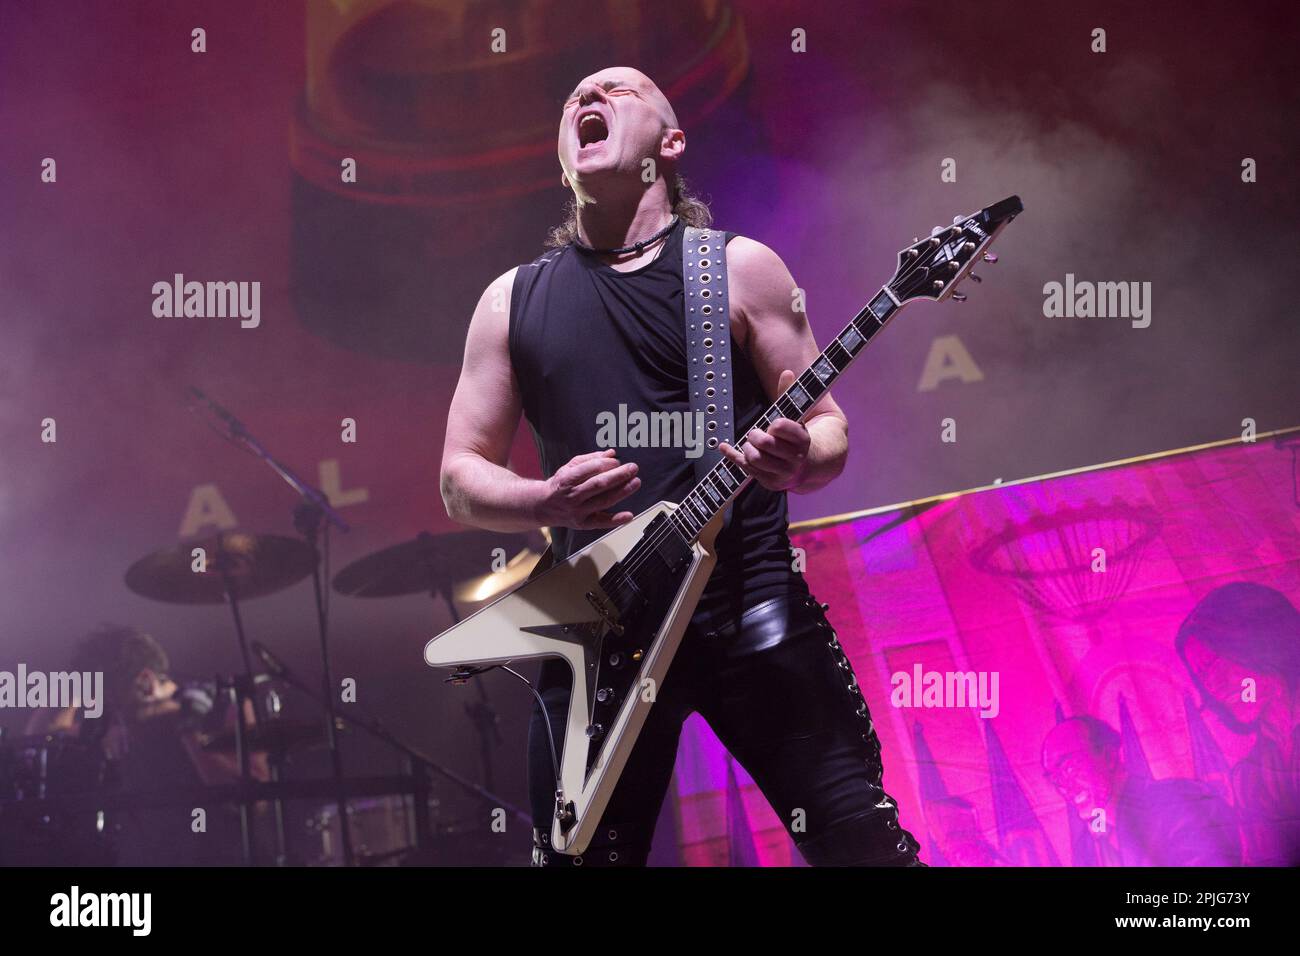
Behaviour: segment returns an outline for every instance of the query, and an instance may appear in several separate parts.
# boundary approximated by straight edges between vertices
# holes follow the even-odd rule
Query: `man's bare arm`
[[[609,450],[576,456],[544,481],[516,476],[506,465],[523,406],[510,360],[508,341],[510,301],[516,270],[511,269],[488,286],[477,306],[468,331],[462,372],[449,409],[440,479],[442,495],[448,516],[463,523],[492,530],[510,532],[552,526],[588,529],[616,526],[632,519],[631,512],[611,513],[608,508],[640,487],[635,464],[621,465]]]
[[[448,515],[461,523],[501,531],[520,531],[539,527],[535,515],[540,482],[519,477],[505,467],[522,408],[508,355],[509,298],[516,271],[512,269],[491,283],[480,298],[469,326],[462,370],[448,413],[440,478],[442,496]]]
[[[793,309],[795,282],[781,258],[766,245],[738,236],[728,246],[728,274],[735,308],[740,311],[745,330],[745,349],[769,398],[774,399],[793,383],[795,376],[811,364],[820,352],[804,312]],[[748,433],[749,448],[744,466],[763,486],[805,494],[825,486],[842,472],[848,454],[847,418],[828,392],[815,403],[803,425],[781,418],[764,432],[755,430]],[[803,447],[805,428],[807,447]]]

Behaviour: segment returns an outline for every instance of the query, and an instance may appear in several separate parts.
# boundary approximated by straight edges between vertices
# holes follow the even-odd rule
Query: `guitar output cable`
[[[555,784],[556,800],[556,817],[563,820],[571,819],[571,813],[564,804],[562,784],[562,777],[551,719],[543,698],[534,685],[524,676],[506,664],[500,664],[482,668],[460,668],[445,682],[465,683],[468,679],[498,667],[516,678],[528,688],[536,700],[546,726],[546,738],[549,748]]]

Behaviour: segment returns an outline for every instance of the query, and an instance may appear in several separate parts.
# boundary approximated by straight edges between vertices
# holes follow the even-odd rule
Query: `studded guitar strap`
[[[693,464],[697,483],[720,460],[719,441],[734,444],[731,356],[725,234],[722,230],[686,226],[683,239],[684,309],[689,396],[692,423],[703,422],[703,451]],[[729,522],[732,510],[728,508],[723,522]]]

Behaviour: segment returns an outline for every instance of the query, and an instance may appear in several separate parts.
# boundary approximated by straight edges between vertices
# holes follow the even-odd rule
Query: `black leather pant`
[[[850,664],[820,606],[812,598],[778,597],[753,606],[736,621],[720,625],[696,618],[687,631],[590,846],[578,857],[552,851],[548,843],[553,819],[555,780],[540,709],[535,705],[529,735],[529,778],[534,827],[533,865],[643,866],[646,862],[655,826],[673,770],[681,725],[696,710],[755,781],[811,866],[919,866],[919,843],[899,824],[897,803],[883,790],[880,742]],[[569,666],[553,658],[544,664],[539,685],[561,748],[570,679]]]

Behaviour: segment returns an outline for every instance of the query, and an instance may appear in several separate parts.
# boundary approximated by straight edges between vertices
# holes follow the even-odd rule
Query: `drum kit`
[[[478,700],[465,706],[479,734],[485,786],[450,771],[353,707],[339,709],[331,675],[321,540],[328,551],[328,524],[348,530],[321,492],[309,486],[266,452],[239,422],[196,390],[191,391],[225,424],[231,438],[261,457],[301,494],[293,519],[301,538],[229,530],[150,553],[130,565],[124,581],[134,594],[175,605],[229,605],[244,672],[218,680],[219,691],[233,709],[233,728],[203,737],[202,750],[234,756],[240,768],[239,785],[210,788],[212,794],[240,807],[240,853],[246,866],[260,862],[254,842],[255,809],[266,803],[273,808],[276,865],[292,862],[352,865],[453,862],[438,850],[463,845],[466,828],[452,821],[429,824],[441,802],[431,783],[435,776],[493,808],[503,808],[531,826],[529,813],[492,792],[491,754],[497,722],[480,680]],[[29,849],[44,862],[109,862],[112,856],[110,834],[113,809],[131,806],[132,794],[114,792],[111,763],[99,748],[68,733],[0,740],[0,852]],[[419,594],[444,602],[456,621],[460,607],[483,603],[523,582],[547,544],[545,536],[465,531],[436,535],[425,533],[352,562],[332,577],[332,592],[352,598],[379,599]],[[241,613],[242,603],[282,591],[312,577],[320,638],[321,683],[314,686],[300,678],[264,644],[248,641]],[[403,758],[405,773],[394,777],[345,777],[338,743],[342,729],[375,737]],[[307,826],[319,850],[290,852],[285,820],[286,799],[328,798]],[[284,772],[289,756],[324,747],[330,750],[332,774],[327,780],[285,781]],[[282,710],[280,687],[291,686],[316,703],[322,720],[287,719]],[[252,756],[267,755],[270,781],[253,778]],[[41,835],[14,842],[16,831]]]
[[[130,566],[125,583],[135,593],[159,601],[188,605],[230,603],[241,645],[263,665],[250,684],[236,676],[220,683],[233,703],[247,695],[255,703],[256,721],[202,736],[203,751],[232,755],[244,765],[252,754],[268,755],[271,782],[249,782],[238,797],[242,808],[267,800],[275,810],[276,862],[371,865],[441,860],[440,843],[453,855],[464,842],[461,821],[427,822],[440,806],[427,777],[435,773],[494,807],[505,807],[526,818],[525,812],[494,794],[490,758],[497,720],[479,680],[479,700],[465,706],[480,735],[484,786],[460,778],[370,720],[341,711],[333,715],[336,732],[348,728],[370,732],[408,758],[405,778],[343,778],[342,787],[318,786],[315,791],[343,795],[343,813],[337,799],[313,813],[306,824],[309,846],[290,857],[285,823],[283,773],[288,757],[329,745],[324,721],[292,720],[283,715],[275,683],[292,685],[323,705],[318,690],[302,682],[263,644],[245,641],[239,603],[283,591],[312,574],[313,551],[304,542],[276,535],[227,532],[148,554]],[[112,860],[111,807],[130,807],[130,794],[113,791],[112,766],[97,744],[65,732],[0,740],[0,856],[10,862],[60,862],[101,865]],[[463,532],[438,535],[426,534],[366,556],[344,567],[331,581],[334,593],[359,598],[388,598],[422,593],[445,600],[452,613],[490,599],[523,581],[539,554],[526,536]],[[498,547],[511,557],[500,570],[482,572],[471,556],[489,556]],[[247,861],[255,861],[251,823],[240,827]],[[402,793],[374,795],[376,780],[402,787]],[[193,571],[196,547],[207,555],[208,571]]]

